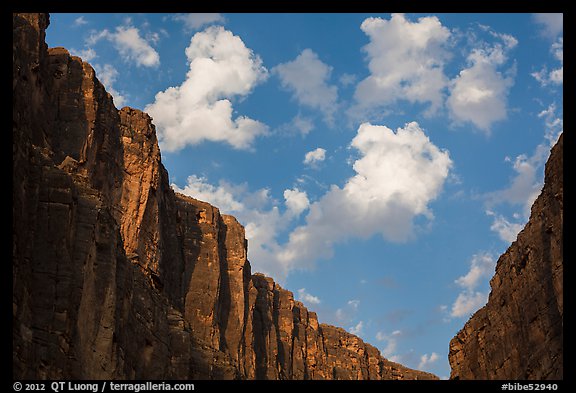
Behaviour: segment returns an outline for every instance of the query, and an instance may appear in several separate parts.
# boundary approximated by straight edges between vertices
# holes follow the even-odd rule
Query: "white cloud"
[[[319,298],[308,293],[305,288],[301,288],[297,290],[298,296],[298,300],[303,301],[301,302],[306,303],[307,306],[313,305],[317,305],[321,303],[321,301]]]
[[[284,191],[285,203],[287,207],[289,212],[296,216],[300,215],[304,211],[309,207],[310,203],[306,193],[297,189],[288,189]]]
[[[308,266],[319,258],[330,257],[334,244],[350,238],[367,238],[379,233],[384,239],[399,242],[406,241],[412,234],[412,219],[417,216],[431,217],[431,212],[427,205],[438,196],[447,177],[451,163],[448,153],[435,146],[424,133],[417,123],[412,122],[394,132],[386,126],[375,126],[368,123],[362,124],[351,144],[362,156],[352,164],[356,175],[348,179],[343,188],[333,185],[328,192],[310,206],[305,225],[298,227],[290,234],[288,242],[278,256],[279,261],[288,269]]]
[[[85,16],[81,16],[77,18],[76,18],[73,23],[74,26],[82,26],[88,24],[88,21],[83,17]]]
[[[485,132],[489,132],[492,124],[507,117],[507,95],[513,83],[513,77],[503,75],[498,69],[508,61],[508,52],[517,45],[517,40],[509,35],[496,33],[490,30],[490,34],[500,41],[490,45],[483,44],[471,51],[467,59],[469,67],[461,71],[457,77],[450,82],[450,95],[446,102],[451,118],[457,123],[469,122]]]
[[[86,48],[81,50],[77,50],[72,48],[70,50],[71,55],[80,57],[85,62],[89,62],[96,58],[98,56],[97,55],[94,49],[90,48]]]
[[[325,158],[326,150],[322,148],[316,148],[316,149],[306,153],[305,156],[303,163],[308,165],[312,165],[312,166],[321,162],[325,160]]]
[[[550,38],[555,38],[563,32],[563,13],[534,13],[533,17],[536,23],[540,26],[542,34]]]
[[[230,212],[228,213],[238,212],[244,210],[244,206],[240,201],[236,200],[233,187],[225,182],[221,182],[218,187],[208,183],[206,178],[202,178],[195,175],[192,175],[188,177],[186,186],[183,189],[174,184],[172,186],[176,191],[195,198],[202,201],[205,201],[217,207],[223,212]]]
[[[366,238],[378,234],[391,241],[406,241],[412,234],[412,219],[417,216],[432,217],[428,204],[438,196],[447,177],[451,163],[448,153],[439,149],[432,143],[416,123],[410,123],[394,132],[388,128],[365,123],[361,126],[351,144],[362,156],[353,163],[356,175],[348,179],[343,188],[334,185],[317,201],[311,204],[304,192],[297,189],[286,190],[284,194],[285,206],[283,214],[267,191],[249,192],[246,186],[235,186],[222,182],[217,186],[212,186],[204,179],[192,175],[188,180],[188,185],[183,189],[173,186],[176,190],[218,206],[225,213],[234,214],[245,227],[250,246],[249,257],[255,270],[270,274],[282,281],[292,269],[311,267],[317,259],[330,255],[333,245],[351,238]],[[279,244],[278,239],[307,208],[306,223],[290,231],[287,243]],[[335,312],[337,323],[358,308],[358,301],[350,301],[346,307]]]
[[[452,307],[451,314],[452,317],[466,317],[470,315],[476,311],[481,307],[485,305],[488,299],[488,293],[484,292],[472,291],[464,291],[459,294],[457,298]]]
[[[296,116],[293,120],[292,124],[300,133],[300,134],[304,136],[314,129],[314,125],[312,121],[309,119],[304,117],[298,116]]]
[[[127,25],[117,27],[114,33],[106,29],[99,32],[93,32],[86,41],[89,46],[93,45],[102,39],[109,40],[119,53],[123,60],[127,62],[134,62],[137,66],[156,67],[160,66],[160,58],[158,53],[145,39],[141,37],[139,29],[130,25],[130,20],[127,20]]]
[[[348,331],[352,334],[359,336],[359,335],[363,334],[364,325],[363,321],[359,321],[356,325],[349,328]]]
[[[391,104],[398,100],[406,100],[413,103],[429,103],[428,114],[433,114],[443,106],[443,90],[447,84],[447,79],[442,69],[449,55],[444,48],[450,36],[450,31],[435,17],[424,17],[415,22],[408,21],[403,14],[393,14],[390,20],[378,18],[367,18],[361,25],[361,30],[369,36],[370,42],[363,48],[366,53],[370,75],[359,83],[354,94],[357,105],[352,111],[362,113],[368,110]]]
[[[217,13],[189,13],[187,14],[178,14],[173,16],[172,19],[180,22],[184,23],[185,28],[190,31],[197,30],[206,25],[216,23],[224,23],[225,19],[221,14]]]
[[[352,322],[356,317],[360,305],[360,301],[356,299],[352,299],[347,301],[345,305],[337,309],[334,314],[334,321],[329,321],[336,325],[341,326],[346,325]]]
[[[97,76],[99,80],[104,86],[107,92],[111,94],[113,98],[115,106],[118,108],[122,108],[126,103],[126,97],[115,89],[114,85],[118,77],[118,72],[113,66],[109,64],[104,64],[102,67],[98,64],[94,64],[94,68]]]
[[[417,368],[420,370],[424,371],[430,367],[432,365],[439,359],[439,355],[437,353],[433,352],[430,355],[426,354],[422,355],[420,359],[420,362]]]
[[[488,298],[488,293],[475,290],[480,286],[487,283],[494,273],[496,262],[491,254],[487,253],[481,253],[473,256],[470,262],[470,268],[467,274],[456,279],[455,283],[463,289],[453,304],[451,312],[451,317],[461,317],[468,316],[486,303]]]
[[[344,73],[339,77],[339,81],[342,86],[346,87],[351,85],[355,83],[357,79],[357,76],[353,74]]]
[[[466,275],[462,276],[455,280],[455,283],[459,285],[459,286],[468,290],[474,290],[481,282],[481,280],[489,279],[494,274],[495,262],[494,257],[488,253],[483,253],[481,254],[475,254],[470,261],[470,270]]]
[[[316,53],[310,49],[305,49],[292,61],[280,64],[273,68],[273,73],[279,76],[282,86],[291,92],[293,97],[299,104],[318,110],[322,113],[327,124],[332,125],[334,121],[334,115],[337,108],[338,92],[336,86],[328,84],[332,70],[332,68],[321,61]]]
[[[277,264],[275,256],[279,248],[276,236],[289,225],[294,216],[292,212],[282,214],[277,206],[277,202],[271,197],[268,189],[261,189],[251,192],[246,184],[236,185],[221,180],[217,185],[210,184],[207,179],[193,175],[188,177],[186,185],[182,188],[175,184],[171,185],[175,191],[209,203],[219,208],[221,213],[234,215],[245,228],[247,241],[249,242],[248,257],[251,262],[253,272],[260,272],[274,277],[276,281],[281,283],[286,278],[286,271]]]
[[[543,142],[537,145],[531,156],[524,154],[519,155],[513,160],[506,156],[506,161],[513,162],[513,169],[515,173],[508,186],[502,189],[490,192],[485,194],[487,207],[486,214],[494,218],[490,229],[498,234],[505,243],[510,243],[515,240],[517,235],[529,219],[531,207],[541,191],[543,184],[543,174],[545,163],[548,158],[550,149],[556,142],[563,130],[563,119],[561,114],[557,114],[558,109],[553,102],[537,116],[544,120]],[[496,212],[495,208],[502,204],[521,207],[521,213],[514,213],[512,220]]]
[[[147,32],[145,36],[145,40],[148,41],[152,42],[153,44],[157,44],[160,40],[160,34],[157,32]]]
[[[310,133],[315,127],[313,119],[309,117],[298,114],[292,119],[288,122],[282,124],[275,130],[281,134],[290,136],[299,135],[304,137]]]
[[[514,161],[513,168],[516,174],[512,179],[511,183],[507,188],[491,192],[486,194],[489,206],[505,203],[522,206],[523,212],[526,219],[529,217],[530,210],[533,203],[539,194],[543,185],[541,170],[546,160],[549,147],[542,144],[537,147],[535,152],[532,156],[528,157],[524,154],[518,155]]]
[[[256,85],[266,80],[268,74],[266,69],[262,64],[262,60],[249,49],[239,37],[219,26],[213,26],[195,34],[186,50],[189,67],[185,80],[180,86],[172,87],[156,94],[155,101],[144,109],[152,116],[157,127],[161,148],[170,151],[177,151],[188,145],[193,145],[206,141],[225,142],[237,149],[250,149],[256,137],[267,133],[267,126],[260,122],[243,116],[232,119],[233,111],[231,97],[248,95]]]
[[[563,37],[559,37],[556,42],[553,43],[550,50],[552,53],[554,58],[560,62],[559,67],[548,72],[548,67],[544,66],[540,71],[534,72],[531,74],[541,85],[543,87],[550,85],[563,85]]]
[[[381,354],[386,358],[391,360],[397,356],[396,351],[397,351],[398,339],[401,337],[402,333],[400,330],[396,330],[389,334],[381,331],[377,332],[376,336],[376,340],[380,341],[385,343],[385,347],[380,350]]]
[[[352,309],[357,310],[360,304],[360,300],[354,299],[350,300],[347,303],[348,306],[352,307]]]
[[[541,111],[538,115],[539,118],[543,118],[545,123],[545,132],[544,136],[548,143],[551,148],[557,141],[560,135],[563,131],[563,117],[557,114],[558,109],[555,103],[551,103],[545,110]]]
[[[486,214],[494,217],[493,222],[490,229],[495,232],[499,235],[500,239],[506,243],[511,243],[516,240],[518,234],[522,229],[525,223],[521,222],[512,222],[508,220],[503,216],[495,213],[490,210],[486,210]]]

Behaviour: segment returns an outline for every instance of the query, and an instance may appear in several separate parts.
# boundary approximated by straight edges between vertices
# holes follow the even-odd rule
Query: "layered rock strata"
[[[563,134],[553,148],[546,166],[544,187],[532,207],[530,219],[515,241],[498,260],[495,274],[491,281],[491,292],[487,304],[473,315],[463,328],[450,342],[449,360],[452,368],[451,379],[496,379],[519,380],[530,379],[539,380],[563,378]]]
[[[152,119],[146,113],[126,107],[117,111],[112,98],[97,79],[92,67],[62,48],[47,49],[44,37],[50,20],[47,14],[13,14],[13,270],[13,379],[427,379],[435,376],[388,361],[375,348],[342,329],[318,323],[317,316],[270,278],[250,272],[244,229],[233,216],[222,215],[215,206],[172,192],[163,166]]]

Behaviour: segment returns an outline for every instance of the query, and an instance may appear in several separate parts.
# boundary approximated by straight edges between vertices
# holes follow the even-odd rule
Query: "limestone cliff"
[[[413,379],[436,378],[430,374],[412,370],[382,358],[378,350],[342,329],[318,323],[317,316],[270,278],[251,272],[243,227],[231,216],[222,215],[215,206],[172,192],[163,166],[152,119],[146,113],[126,107],[118,111],[90,65],[62,48],[47,49],[44,39],[50,16],[43,14],[13,14],[13,275],[13,379],[28,379]]]
[[[552,150],[545,169],[545,183],[541,193],[532,207],[530,219],[515,241],[498,260],[495,274],[491,281],[491,291],[488,304],[475,313],[458,334],[451,340],[449,358],[452,369],[451,379],[563,379],[563,134]]]

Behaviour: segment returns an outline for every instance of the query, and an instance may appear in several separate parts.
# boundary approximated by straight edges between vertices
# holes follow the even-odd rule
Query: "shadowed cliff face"
[[[506,379],[510,380],[533,379],[563,379],[563,134],[557,143],[553,148],[545,168],[545,183],[540,195],[532,206],[530,219],[515,241],[498,260],[495,274],[491,281],[492,290],[487,305],[475,313],[450,343],[449,360],[452,368],[451,379]]]
[[[244,229],[234,217],[222,215],[215,206],[172,192],[162,162],[152,119],[145,113],[126,107],[118,111],[90,65],[61,48],[48,49],[43,38],[50,19],[46,14],[13,14],[13,378],[18,379],[330,379],[419,379],[436,377],[383,359],[377,349],[342,329],[318,323],[317,317],[270,278],[250,272]]]

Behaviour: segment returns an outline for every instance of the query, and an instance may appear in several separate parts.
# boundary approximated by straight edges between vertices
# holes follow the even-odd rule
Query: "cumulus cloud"
[[[417,216],[432,217],[428,204],[438,196],[447,177],[452,163],[447,152],[441,150],[432,143],[417,123],[412,122],[394,132],[387,127],[365,123],[360,126],[351,146],[359,152],[360,156],[352,165],[356,175],[348,179],[345,185],[341,188],[335,185],[317,201],[311,204],[306,219],[306,224],[298,227],[290,234],[288,242],[278,255],[279,262],[287,269],[308,266],[319,258],[325,258],[331,255],[333,245],[349,238],[367,238],[379,233],[386,240],[398,242],[406,241],[412,235],[412,220]]]
[[[427,354],[423,354],[420,359],[420,363],[419,363],[417,368],[420,370],[424,371],[434,364],[439,358],[438,354],[434,352],[433,352],[429,355]]]
[[[172,16],[172,19],[179,22],[182,22],[188,31],[197,30],[206,25],[217,23],[223,23],[225,20],[221,14],[217,13],[189,13],[185,14],[177,14]]]
[[[473,256],[470,262],[470,268],[467,274],[456,279],[455,283],[463,289],[453,304],[451,312],[451,317],[464,317],[470,315],[487,302],[488,298],[488,291],[479,291],[478,287],[486,284],[493,275],[496,264],[493,256],[489,253],[480,253]]]
[[[177,151],[188,145],[192,145],[207,141],[226,142],[236,149],[250,149],[256,137],[267,133],[267,125],[242,115],[233,120],[233,108],[230,99],[237,96],[243,97],[249,94],[256,85],[266,80],[268,73],[260,58],[249,49],[239,37],[219,26],[212,26],[195,34],[185,52],[189,63],[186,79],[180,86],[172,87],[156,94],[154,102],[144,109],[152,116],[157,127],[161,148],[167,151]]]
[[[277,75],[280,79],[282,87],[286,89],[292,93],[292,97],[301,105],[318,110],[322,113],[327,124],[332,125],[334,121],[334,115],[337,108],[338,94],[337,87],[328,83],[332,71],[331,67],[321,61],[316,53],[310,49],[305,49],[292,61],[280,64],[273,68],[272,72]]]
[[[321,303],[321,301],[318,297],[314,296],[307,292],[305,288],[301,288],[297,290],[298,296],[298,300],[302,301],[304,303],[308,306],[313,305],[317,305]]]
[[[492,124],[507,117],[507,99],[508,93],[513,83],[513,76],[505,75],[498,69],[508,61],[508,52],[517,45],[517,40],[509,35],[496,33],[488,29],[491,36],[498,40],[492,45],[484,44],[474,50],[467,56],[468,68],[462,70],[456,78],[450,82],[450,94],[446,102],[451,118],[457,123],[469,122],[485,132],[489,132]]]
[[[550,38],[554,38],[563,32],[563,13],[534,13],[533,16],[534,21],[538,24],[540,28],[543,35]]]
[[[431,142],[417,123],[413,122],[395,132],[384,126],[375,126],[368,123],[362,124],[350,145],[361,155],[352,165],[356,175],[349,178],[343,188],[334,185],[316,202],[310,203],[305,192],[297,189],[289,189],[284,192],[284,208],[270,197],[266,190],[251,192],[245,187],[235,186],[222,182],[217,186],[210,185],[207,180],[194,176],[188,177],[188,183],[184,189],[173,186],[176,190],[219,206],[223,212],[233,214],[244,224],[249,242],[249,257],[255,269],[282,279],[293,269],[309,268],[319,259],[331,255],[333,245],[351,238],[368,238],[379,233],[386,240],[400,242],[408,240],[412,235],[412,220],[419,215],[432,220],[432,213],[428,205],[440,194],[452,163],[447,152],[440,149]],[[294,221],[306,210],[305,223],[290,231],[286,243],[280,244],[277,239],[281,233],[286,233]],[[341,313],[346,314],[357,308],[357,302],[351,301]],[[255,195],[259,196],[259,203],[247,203],[258,199]]]
[[[414,103],[429,104],[428,114],[433,114],[443,106],[443,93],[448,81],[444,73],[443,68],[449,56],[445,48],[451,33],[435,16],[419,18],[417,22],[411,22],[402,14],[393,14],[390,20],[379,18],[367,18],[361,25],[362,31],[369,36],[370,42],[363,48],[366,53],[370,75],[357,85],[354,97],[357,104],[351,111],[361,113],[393,103],[398,100],[404,100]]]
[[[305,156],[303,163],[307,165],[315,165],[325,160],[325,158],[326,150],[322,148],[318,148],[306,153]]]
[[[288,189],[284,191],[285,203],[287,207],[289,212],[296,216],[300,215],[304,211],[309,207],[310,203],[308,198],[306,192],[295,189]]]
[[[103,39],[110,41],[114,47],[119,53],[122,59],[127,62],[134,63],[138,66],[153,67],[158,67],[160,63],[160,57],[158,53],[145,39],[141,37],[139,29],[128,24],[116,27],[116,30],[112,32],[107,29],[99,32],[94,32],[87,40],[87,45],[93,45]]]

